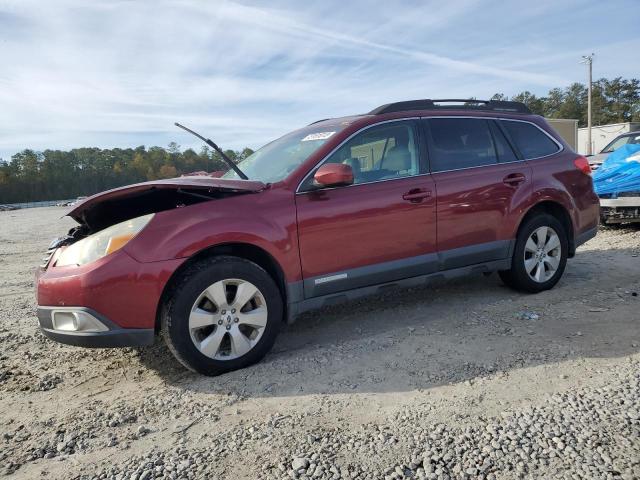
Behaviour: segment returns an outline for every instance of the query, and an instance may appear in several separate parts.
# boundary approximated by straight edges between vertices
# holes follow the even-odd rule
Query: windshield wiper
[[[241,179],[248,180],[248,178],[228,156],[211,140],[202,136],[190,129],[176,122],[175,123],[176,126],[190,133],[203,141],[210,146],[217,152],[221,155],[222,158],[229,166]]]

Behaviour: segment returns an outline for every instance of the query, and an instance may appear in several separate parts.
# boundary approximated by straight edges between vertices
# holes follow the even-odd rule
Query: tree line
[[[49,200],[68,199],[96,193],[104,190],[142,181],[173,177],[197,171],[210,172],[229,169],[217,153],[205,146],[198,154],[190,148],[182,152],[177,144],[171,143],[168,148],[156,147],[143,147],[120,149],[79,148],[68,151],[52,150],[37,151],[26,149],[12,156],[9,161],[0,160],[0,204]],[[592,115],[594,125],[635,121],[640,121],[640,80],[617,78],[610,80],[603,78],[593,82]],[[501,93],[494,94],[493,100],[511,100],[523,102],[535,113],[550,118],[578,119],[580,126],[587,126],[587,86],[580,83],[574,83],[567,87],[551,89],[546,96],[537,96],[528,91],[509,97]],[[241,151],[230,151],[224,152],[235,161],[240,161],[253,152],[247,148]]]
[[[190,148],[182,151],[177,144],[171,142],[167,148],[158,147],[116,148],[110,149],[88,148],[79,148],[68,151],[54,150],[37,151],[26,149],[12,156],[9,162],[0,160],[0,204],[53,200],[71,199],[81,196],[87,196],[102,191],[124,185],[150,180],[169,178],[200,171],[211,172],[229,170],[227,166],[218,153],[204,146],[199,153]],[[224,153],[236,163],[253,153],[250,148],[239,151],[228,150]]]
[[[634,78],[629,80],[618,77],[611,80],[602,78],[592,83],[592,125],[598,125],[640,121],[640,80]],[[510,100],[522,102],[527,105],[532,112],[550,118],[577,119],[579,127],[587,127],[587,100],[588,94],[586,85],[581,83],[574,83],[567,87],[551,89],[546,96],[537,96],[528,91],[522,92],[509,98],[500,92],[493,96],[492,100]]]

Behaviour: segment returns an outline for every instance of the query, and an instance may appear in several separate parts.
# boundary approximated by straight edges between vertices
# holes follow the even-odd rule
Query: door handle
[[[525,182],[526,178],[524,174],[520,173],[513,173],[508,175],[503,178],[503,183],[504,183],[511,186],[517,186],[522,183]]]
[[[432,192],[429,190],[425,190],[417,188],[409,191],[402,195],[402,199],[415,203],[417,203],[423,200],[423,199],[431,197]]]

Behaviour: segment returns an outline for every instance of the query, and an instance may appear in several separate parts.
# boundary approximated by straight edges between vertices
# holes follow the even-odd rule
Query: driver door
[[[421,157],[420,131],[414,120],[399,120],[376,125],[366,128],[351,138],[322,163],[343,163],[352,166],[355,181],[352,185],[312,190],[311,178],[302,184],[296,196],[299,241],[305,298],[310,298],[433,272],[437,270],[436,238],[435,185]]]

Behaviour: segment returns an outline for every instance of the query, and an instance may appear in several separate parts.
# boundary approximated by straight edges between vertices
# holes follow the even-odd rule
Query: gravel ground
[[[381,479],[640,478],[640,227],[604,229],[570,261],[564,277],[554,290],[533,296],[516,293],[504,287],[495,274],[402,291],[305,315],[282,333],[272,352],[257,366],[215,378],[202,377],[182,370],[161,343],[145,349],[89,350],[59,345],[44,338],[36,327],[32,274],[51,238],[62,234],[72,223],[58,207],[0,213],[0,477],[146,480],[155,478],[270,479]]]

